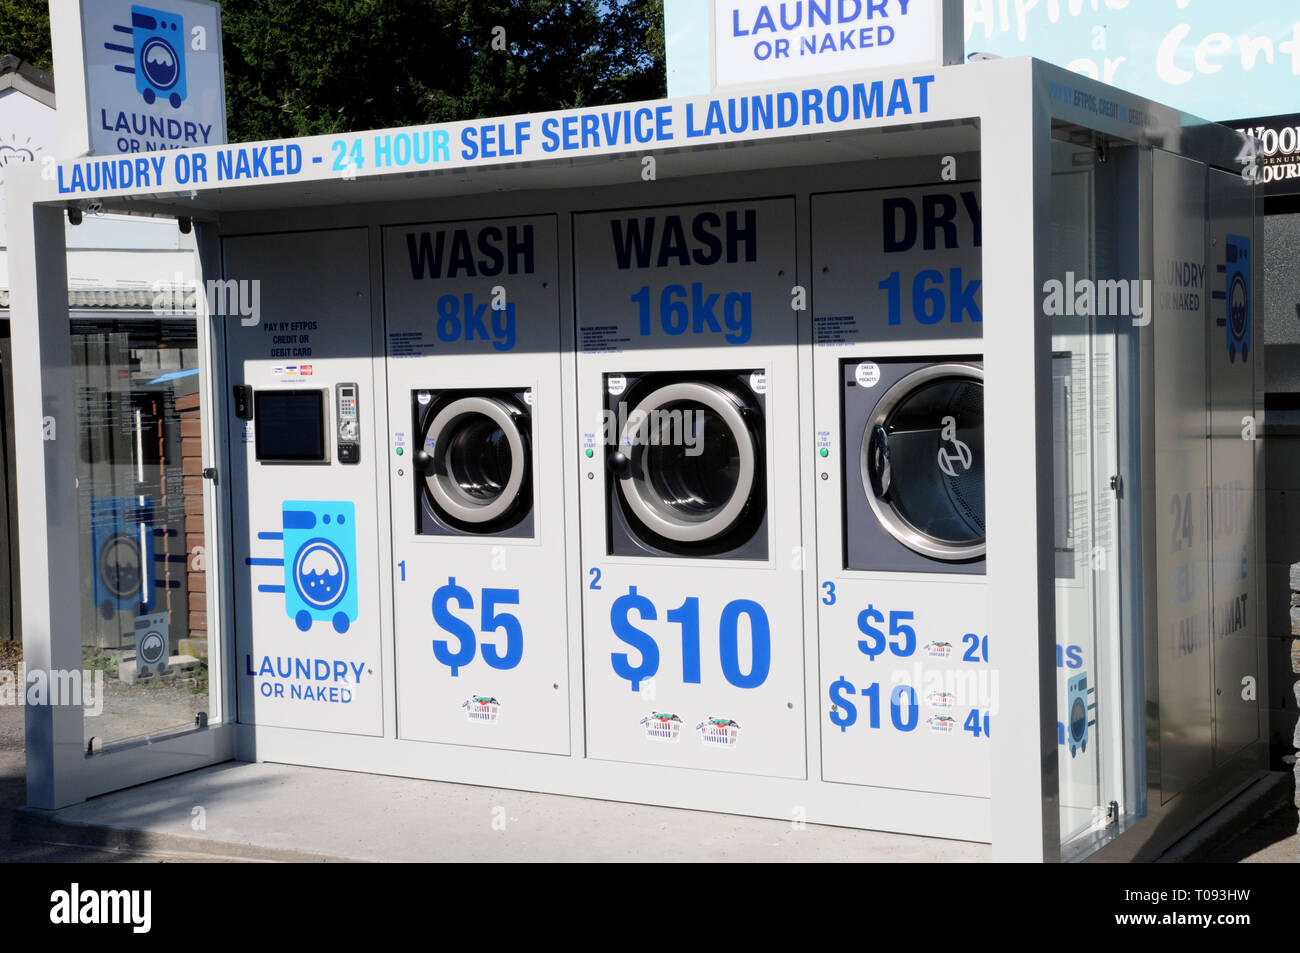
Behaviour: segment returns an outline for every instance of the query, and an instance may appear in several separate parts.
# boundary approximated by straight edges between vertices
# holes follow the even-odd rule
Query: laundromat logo
[[[257,533],[258,540],[282,542],[282,554],[279,558],[250,556],[245,562],[251,567],[282,567],[283,582],[256,585],[259,593],[284,594],[286,612],[300,630],[307,633],[317,621],[328,621],[339,634],[346,633],[358,616],[358,598],[355,578],[356,556],[355,507],[350,501],[285,501],[282,506],[281,528]]]
[[[131,56],[131,66],[116,65],[116,71],[135,75],[135,88],[146,104],[152,105],[160,99],[178,110],[187,97],[185,61],[186,35],[183,16],[142,6],[132,5],[130,25],[114,24],[113,31],[131,37],[132,44],[105,42],[105,49]]]
[[[1217,265],[1217,271],[1224,276],[1224,291],[1214,291],[1212,296],[1216,302],[1222,302],[1223,316],[1216,319],[1216,324],[1226,328],[1226,346],[1230,361],[1234,363],[1239,355],[1243,363],[1247,360],[1251,344],[1251,276],[1250,272],[1251,238],[1228,233],[1224,245],[1225,263]]]
[[[674,743],[679,742],[682,720],[677,714],[658,712],[654,712],[641,719],[639,724],[643,727],[647,740]]]
[[[91,152],[97,155],[143,153],[190,147],[225,143],[224,77],[221,52],[220,5],[208,0],[159,0],[158,6],[110,0],[81,3],[87,82],[87,104]]]
[[[741,729],[738,723],[730,719],[711,716],[696,726],[702,745],[709,747],[731,748],[736,746]]]
[[[481,724],[494,724],[498,721],[501,705],[499,700],[492,696],[475,695],[463,702],[461,707],[466,713],[467,720],[472,723]]]

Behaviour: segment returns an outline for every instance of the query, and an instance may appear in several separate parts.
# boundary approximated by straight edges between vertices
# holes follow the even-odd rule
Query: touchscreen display
[[[256,458],[261,462],[298,463],[326,462],[325,394],[318,390],[294,390],[290,391],[256,391],[254,395],[254,425]]]

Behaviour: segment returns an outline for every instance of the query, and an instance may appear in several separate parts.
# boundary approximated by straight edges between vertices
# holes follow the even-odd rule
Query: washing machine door
[[[655,535],[679,544],[706,544],[727,534],[746,512],[759,479],[760,451],[757,435],[745,418],[746,404],[727,388],[704,381],[677,381],[651,391],[630,408],[619,438],[620,450],[628,455],[629,463],[618,476],[618,485],[632,517]]]
[[[425,429],[424,444],[432,459],[432,464],[425,476],[425,486],[434,505],[443,515],[471,529],[487,530],[517,512],[526,493],[529,468],[528,419],[524,410],[493,396],[465,396],[454,399],[433,416]]]
[[[867,498],[879,522],[894,538],[913,550],[936,560],[958,561],[979,558],[985,554],[985,522],[983,372],[979,366],[961,363],[946,363],[922,368],[903,377],[883,394],[867,424],[861,447],[861,469]]]

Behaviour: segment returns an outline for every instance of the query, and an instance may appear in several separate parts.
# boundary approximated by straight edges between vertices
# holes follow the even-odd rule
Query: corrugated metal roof
[[[69,307],[81,309],[152,309],[156,298],[170,293],[170,289],[69,289],[68,300]],[[196,293],[192,288],[184,291],[184,302],[180,310],[191,311],[195,310]],[[0,308],[10,308],[10,293],[8,289],[0,289]],[[169,307],[164,310],[172,311],[174,307]]]

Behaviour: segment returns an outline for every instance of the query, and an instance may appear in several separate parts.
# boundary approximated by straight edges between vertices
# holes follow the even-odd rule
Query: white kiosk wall
[[[990,781],[988,735],[997,689],[985,624],[983,481],[981,226],[978,182],[813,195],[814,388],[823,777],[827,780],[987,798]]]
[[[555,217],[400,226],[384,229],[385,295],[393,527],[398,729],[401,738],[565,754],[569,751],[568,617],[564,525],[566,521],[561,403],[563,365],[560,346]]]
[[[365,228],[226,238],[223,243],[225,275],[236,281],[260,281],[260,321],[252,326],[231,326],[226,334],[230,385],[250,389],[231,399],[235,418],[230,453],[239,719],[245,723],[369,735],[383,734],[377,472],[371,440],[376,423],[376,395],[372,371],[369,247]]]

